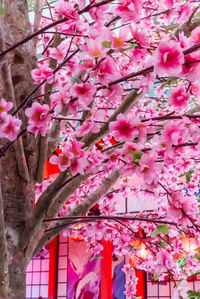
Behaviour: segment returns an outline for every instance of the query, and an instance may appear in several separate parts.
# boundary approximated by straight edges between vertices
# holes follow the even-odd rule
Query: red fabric
[[[102,240],[101,243],[103,245],[103,249],[101,253],[101,255],[103,258],[101,260],[101,281],[100,290],[101,294],[100,298],[103,299],[111,299],[112,297],[112,243],[109,241]]]
[[[136,297],[141,297],[141,299],[145,299],[145,272],[143,271],[136,271],[136,277],[138,278],[137,285]]]
[[[49,247],[49,280],[48,293],[48,297],[54,299],[56,298],[56,275],[57,257],[57,238],[54,238],[51,242],[46,245]]]
[[[45,164],[44,180],[45,179],[49,179],[50,175],[59,173],[60,171],[59,167],[57,165],[53,164],[50,163],[48,159]],[[58,147],[55,152],[58,154],[60,154],[62,152]],[[51,157],[53,154],[50,155],[50,156]]]

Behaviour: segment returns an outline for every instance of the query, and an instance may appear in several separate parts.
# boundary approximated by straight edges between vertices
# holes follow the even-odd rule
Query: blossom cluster
[[[117,168],[120,172],[119,186],[115,186],[99,202],[99,214],[106,216],[118,216],[117,201],[130,197],[137,198],[147,206],[149,201],[154,201],[154,211],[149,214],[141,211],[136,214],[137,220],[132,221],[127,219],[111,224],[108,219],[90,224],[83,224],[79,236],[87,240],[94,255],[100,254],[102,247],[99,242],[102,238],[113,241],[113,250],[116,255],[134,255],[137,268],[151,272],[162,278],[168,272],[177,275],[178,279],[182,278],[186,279],[190,272],[198,270],[199,262],[197,256],[200,237],[199,230],[200,223],[198,198],[195,194],[199,187],[200,112],[200,95],[200,55],[199,51],[200,27],[194,22],[191,28],[184,29],[198,10],[197,1],[145,0],[96,1],[72,0],[58,0],[53,8],[49,6],[51,18],[42,18],[41,27],[56,21],[57,25],[41,35],[40,39],[43,49],[43,56],[36,69],[32,70],[33,83],[41,88],[41,96],[29,99],[23,112],[27,120],[27,131],[36,136],[47,136],[48,142],[56,136],[55,127],[59,130],[58,147],[60,153],[52,152],[48,160],[69,177],[87,174],[86,179],[69,198],[60,215],[66,215],[100,186],[111,172]],[[0,99],[0,137],[13,141],[17,138],[22,122],[19,118],[8,113],[14,106],[10,101]],[[128,265],[124,269],[128,278],[126,294],[134,297],[136,290],[136,279],[134,269]],[[193,252],[185,252],[182,235],[193,236],[198,243]],[[141,242],[148,254],[143,256],[141,252]],[[181,268],[179,264],[183,254],[186,262]],[[46,188],[47,182],[42,182],[41,193]],[[179,289],[177,294],[185,294],[184,287]],[[133,244],[133,239],[141,240],[140,244]],[[57,42],[52,42],[55,35],[59,37]],[[176,24],[180,25],[177,31]],[[134,213],[134,200],[132,203]],[[131,217],[132,213],[125,215]]]
[[[22,123],[22,121],[8,113],[7,112],[11,110],[13,106],[13,103],[11,102],[7,102],[4,98],[0,99],[0,138],[6,138],[10,141],[14,141],[17,137],[17,135]]]

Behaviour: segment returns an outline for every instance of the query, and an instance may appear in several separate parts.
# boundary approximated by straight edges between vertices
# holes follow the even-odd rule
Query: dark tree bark
[[[24,230],[27,222],[32,215],[35,192],[35,181],[37,161],[37,139],[32,135],[27,133],[22,137],[13,145],[9,149],[1,160],[1,184],[5,227],[4,234],[7,245],[6,248],[7,256],[3,263],[1,258],[1,264],[7,264],[9,275],[9,284],[7,290],[2,290],[5,284],[0,284],[0,298],[10,298],[21,299],[25,298],[25,277],[26,267],[28,259],[25,252],[19,250],[19,244],[20,236]],[[34,44],[32,40],[20,47],[19,47],[1,59],[0,82],[0,97],[14,102],[14,108],[19,105],[34,87],[31,75],[31,70],[37,67],[37,61]],[[31,33],[31,29],[28,14],[28,9],[26,1],[2,0],[5,11],[5,17],[0,19],[1,31],[0,42],[1,52],[22,39]],[[23,122],[23,127],[26,128],[26,121],[23,111],[18,115]],[[1,140],[1,148],[5,145],[7,141]]]

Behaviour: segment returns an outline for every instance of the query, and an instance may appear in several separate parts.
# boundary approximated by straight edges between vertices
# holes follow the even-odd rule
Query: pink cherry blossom
[[[67,46],[66,42],[62,42],[57,48],[49,48],[49,56],[57,60],[59,64],[60,63],[64,60],[64,59],[67,52]]]
[[[0,136],[1,134],[1,133],[5,127],[8,123],[9,121],[8,114],[6,112],[2,112],[1,114],[0,112]]]
[[[94,73],[96,74],[100,83],[106,85],[113,80],[117,78],[116,73],[117,75],[117,69],[115,63],[113,59],[109,57],[106,58],[106,59],[102,61],[96,69]]]
[[[172,192],[172,195],[169,199],[170,205],[172,205],[168,208],[167,213],[169,216],[174,218],[179,219],[183,216],[183,213],[185,213],[189,216],[193,218],[197,212],[198,208],[198,203],[197,199],[193,196],[185,196],[182,192],[178,191],[179,192]]]
[[[86,82],[87,83],[77,84],[75,83],[74,87],[72,89],[72,94],[74,97],[78,97],[78,100],[81,105],[81,106],[85,107],[89,105],[92,102],[94,94],[96,90],[95,84]]]
[[[103,89],[102,92],[103,96],[108,97],[110,99],[118,101],[121,101],[122,96],[123,92],[123,87],[122,89],[121,85],[117,84],[112,86],[111,86],[107,89]]]
[[[200,42],[200,28],[198,25],[198,27],[194,29],[191,33],[191,35],[193,43],[195,43],[195,44]]]
[[[56,2],[54,7],[55,7],[56,12],[61,15],[65,16],[66,18],[71,19],[75,21],[79,19],[79,15],[78,14],[75,10],[71,3],[67,2],[63,0],[60,0]]]
[[[32,70],[31,74],[35,84],[39,84],[43,82],[45,79],[49,84],[53,83],[53,70],[51,68],[44,66],[46,65],[42,65],[37,69]]]
[[[139,166],[140,165],[136,170],[136,174],[139,176],[143,177],[144,181],[149,185],[158,180],[158,170],[160,170],[162,166],[156,162],[157,154],[156,152],[151,151],[148,153],[144,153],[141,158],[139,162]]]
[[[25,112],[26,115],[29,119],[29,126],[28,124],[27,130],[37,135],[39,131],[41,135],[44,137],[48,129],[50,117],[49,112],[49,106],[45,104],[43,105],[40,104],[36,102],[34,102],[31,107],[32,108],[27,108]]]
[[[198,83],[195,83],[191,84],[191,85],[189,90],[191,94],[197,97],[199,97],[200,95],[200,87]]]
[[[185,49],[189,47],[191,43],[189,39],[188,41],[188,39],[184,34],[183,32],[180,32],[178,36],[178,40],[180,44],[180,47],[183,49]]]
[[[164,2],[167,7],[167,8],[171,9],[172,8],[174,4],[174,0],[165,0]]]
[[[164,40],[159,43],[158,48],[155,52],[152,61],[154,64],[154,69],[156,74],[161,75],[177,76],[180,75],[182,69],[182,65],[184,62],[184,56],[182,52],[181,48],[178,42],[171,40]]]
[[[82,174],[83,176],[85,172],[85,168],[90,165],[89,164],[89,163],[86,158],[81,158],[81,157],[79,158],[73,158],[70,162],[70,169],[73,176],[74,176],[78,173]]]
[[[4,124],[1,129],[2,131],[0,133],[0,137],[3,137],[9,139],[10,141],[14,141],[17,137],[17,134],[21,126],[22,122],[22,121],[11,115],[7,115],[6,120]]]
[[[197,81],[200,75],[200,63],[198,62],[200,58],[200,54],[198,53],[194,53],[186,55],[185,56],[184,65],[182,67],[182,74],[183,76],[187,76],[189,80],[193,82]],[[193,61],[197,61],[196,63]]]
[[[117,5],[116,11],[118,15],[122,18],[123,22],[127,22],[132,21],[137,22],[139,18],[139,10],[141,3],[141,1],[139,0],[133,2],[130,0],[122,0],[120,5],[118,7]]]
[[[139,81],[140,82],[136,81],[137,82],[133,85],[137,88],[137,86],[140,90],[141,88],[144,93],[145,93],[151,90],[153,87],[156,77],[155,73],[154,72],[150,73],[149,73],[144,76],[141,76],[141,77]]]
[[[57,166],[59,167],[61,171],[65,171],[70,165],[70,162],[73,157],[73,154],[69,151],[67,146],[65,146],[62,151],[62,154],[58,155],[60,156],[52,155],[54,156],[50,157],[50,162],[53,164],[59,165]]]
[[[89,121],[86,119],[81,126],[79,126],[76,132],[77,132],[77,136],[80,137],[81,137],[85,135],[92,129],[92,125],[91,121]]]
[[[99,7],[95,7],[90,10],[90,16],[91,16],[93,20],[95,20],[99,23],[101,24],[104,20],[105,18],[105,12],[108,8],[108,5],[106,5]]]
[[[110,123],[109,127],[114,136],[117,141],[128,140],[126,141],[130,140],[131,141],[136,136],[137,132],[134,128],[133,120],[130,118],[122,114],[119,114],[116,121]]]
[[[168,251],[164,249],[159,249],[161,250],[157,253],[156,257],[157,263],[157,270],[156,268],[157,273],[167,272],[165,271],[172,269],[174,266],[173,258],[172,257],[168,252]]]
[[[187,22],[190,16],[192,11],[191,6],[190,4],[186,3],[185,4],[180,6],[180,10],[178,18],[179,23],[180,22]]]
[[[186,280],[182,280],[179,284],[177,288],[175,289],[173,293],[172,298],[173,299],[188,298],[188,294],[189,288],[187,285],[187,281]]]
[[[0,115],[4,112],[6,112],[12,109],[13,105],[13,103],[11,102],[7,102],[5,99],[1,98],[0,101]]]
[[[187,105],[190,98],[189,94],[187,93],[183,87],[180,87],[176,89],[172,89],[171,94],[171,95],[168,99],[168,103],[174,106],[179,108],[184,107]]]
[[[125,42],[128,38],[129,30],[126,29],[128,28],[123,28],[119,31],[118,36],[112,36],[111,40],[112,44],[112,48],[120,48],[125,47]]]
[[[140,47],[147,48],[149,47],[149,43],[147,39],[146,33],[145,32],[141,30],[140,32],[138,29],[139,28],[134,28],[134,30],[132,25],[129,25],[130,30],[133,37],[134,38],[135,38]]]
[[[84,150],[80,149],[83,147],[84,143],[76,140],[76,138],[74,137],[68,150],[72,153],[74,157],[78,158],[79,157],[84,157]]]
[[[180,126],[180,122],[176,121],[170,121],[172,122],[167,122],[164,126],[163,132],[162,133],[163,141],[165,144],[165,146],[169,147],[173,144],[178,144],[182,137],[184,141],[184,137],[185,137],[184,131]]]
[[[106,55],[106,48],[103,47],[102,42],[103,42],[102,37],[99,37],[95,39],[89,39],[87,42],[87,46],[82,46],[81,48],[83,51],[83,57],[89,59],[97,57],[105,57]]]
[[[60,90],[61,91],[51,94],[50,98],[51,100],[51,108],[54,108],[54,110],[56,113],[60,113],[62,111],[63,107],[66,107],[70,100],[66,95],[67,92],[66,91],[64,87]]]

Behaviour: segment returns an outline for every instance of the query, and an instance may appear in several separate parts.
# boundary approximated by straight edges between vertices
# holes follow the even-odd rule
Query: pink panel
[[[46,297],[47,299],[48,295],[48,285],[44,286],[44,285],[40,287],[40,296],[44,297],[45,298]]]
[[[27,298],[31,298],[31,286],[27,286],[26,289],[26,296]]]
[[[44,271],[49,271],[49,259],[43,259],[45,260],[41,260],[41,270]]]
[[[37,259],[33,260],[33,271],[40,271],[40,259],[36,260]]]
[[[59,257],[58,265],[58,269],[66,269],[67,267],[67,257],[65,256],[63,257]]]
[[[57,292],[58,296],[65,296],[66,294],[66,283],[58,283],[58,294]]]
[[[32,288],[32,297],[34,297],[38,298],[39,296],[39,286],[34,286],[34,288]]]
[[[67,270],[58,270],[58,282],[67,282]]]
[[[59,244],[59,255],[66,255],[67,253],[67,244],[65,243],[63,244]]]
[[[41,284],[48,284],[49,278],[49,273],[47,272],[41,272]]]
[[[36,285],[40,284],[40,272],[37,272],[33,273],[33,280],[32,281],[34,285]]]

